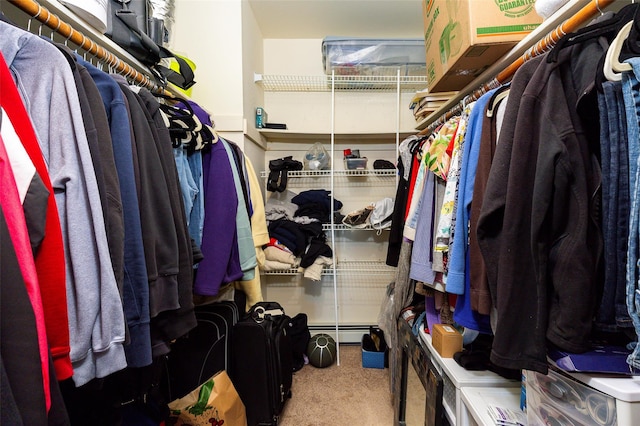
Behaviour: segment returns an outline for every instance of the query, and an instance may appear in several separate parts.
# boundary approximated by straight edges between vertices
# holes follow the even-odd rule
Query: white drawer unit
[[[508,387],[504,388],[498,387],[463,387],[461,391],[462,405],[461,414],[457,422],[458,425],[467,425],[474,426],[478,425],[485,426],[494,426],[495,424],[488,412],[487,407],[490,405],[496,406],[513,411],[520,411],[520,401],[521,389],[518,387]]]
[[[420,338],[430,352],[432,361],[439,373],[442,375],[444,383],[443,398],[443,405],[450,424],[455,425],[465,425],[465,419],[469,418],[468,414],[463,415],[464,405],[462,398],[462,390],[467,387],[472,388],[515,388],[519,396],[520,391],[521,382],[507,379],[490,371],[477,371],[467,370],[461,366],[452,358],[442,358],[431,344],[431,335],[427,334],[424,330],[420,330]]]
[[[640,376],[624,377],[617,377],[579,373],[568,373],[550,370],[546,376],[536,372],[526,371],[527,412],[529,426],[544,425],[552,423],[557,424],[612,426],[617,425],[624,426],[637,424],[640,414]]]

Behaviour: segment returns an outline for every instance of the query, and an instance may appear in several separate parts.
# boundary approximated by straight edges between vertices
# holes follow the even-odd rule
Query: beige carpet
[[[292,398],[286,403],[278,425],[285,426],[317,426],[321,425],[344,426],[386,426],[394,424],[392,401],[389,389],[388,369],[363,368],[361,364],[361,351],[359,345],[340,345],[340,367],[335,362],[332,366],[322,369],[307,365],[293,375]]]

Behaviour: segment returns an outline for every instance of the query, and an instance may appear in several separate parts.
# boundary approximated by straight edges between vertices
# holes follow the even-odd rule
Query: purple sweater
[[[211,144],[211,149],[203,152],[203,169],[205,208],[203,233],[201,250],[204,258],[198,267],[194,287],[194,294],[213,296],[217,295],[221,285],[241,279],[243,274],[240,264],[237,240],[236,221],[236,211],[238,207],[238,198],[236,194],[232,171],[227,154],[221,143]]]

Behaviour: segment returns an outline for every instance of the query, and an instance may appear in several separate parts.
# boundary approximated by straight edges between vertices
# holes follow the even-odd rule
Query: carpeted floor
[[[361,350],[359,345],[340,345],[340,367],[336,364],[322,369],[307,365],[293,375],[292,397],[286,404],[279,423],[280,426],[318,426],[322,425],[343,426],[387,426],[394,425],[392,400],[389,388],[389,369],[381,369],[363,368],[361,364]]]

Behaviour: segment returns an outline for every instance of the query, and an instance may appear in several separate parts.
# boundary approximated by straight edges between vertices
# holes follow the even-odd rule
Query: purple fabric
[[[425,296],[425,304],[426,320],[428,328],[431,334],[432,327],[436,324],[441,323],[439,313],[436,309],[435,304],[435,298],[432,296]]]
[[[194,294],[213,296],[217,295],[221,285],[241,279],[243,274],[240,264],[236,225],[236,213],[238,206],[238,198],[236,194],[232,171],[227,154],[222,143],[211,144],[211,149],[203,152],[204,204],[204,224],[201,250],[204,258],[199,264],[194,285]]]
[[[209,113],[204,110],[200,105],[193,101],[189,100],[188,102],[195,115],[199,119],[201,123],[207,125],[212,126],[212,124]],[[178,102],[177,106],[186,110],[188,109],[183,102]]]

